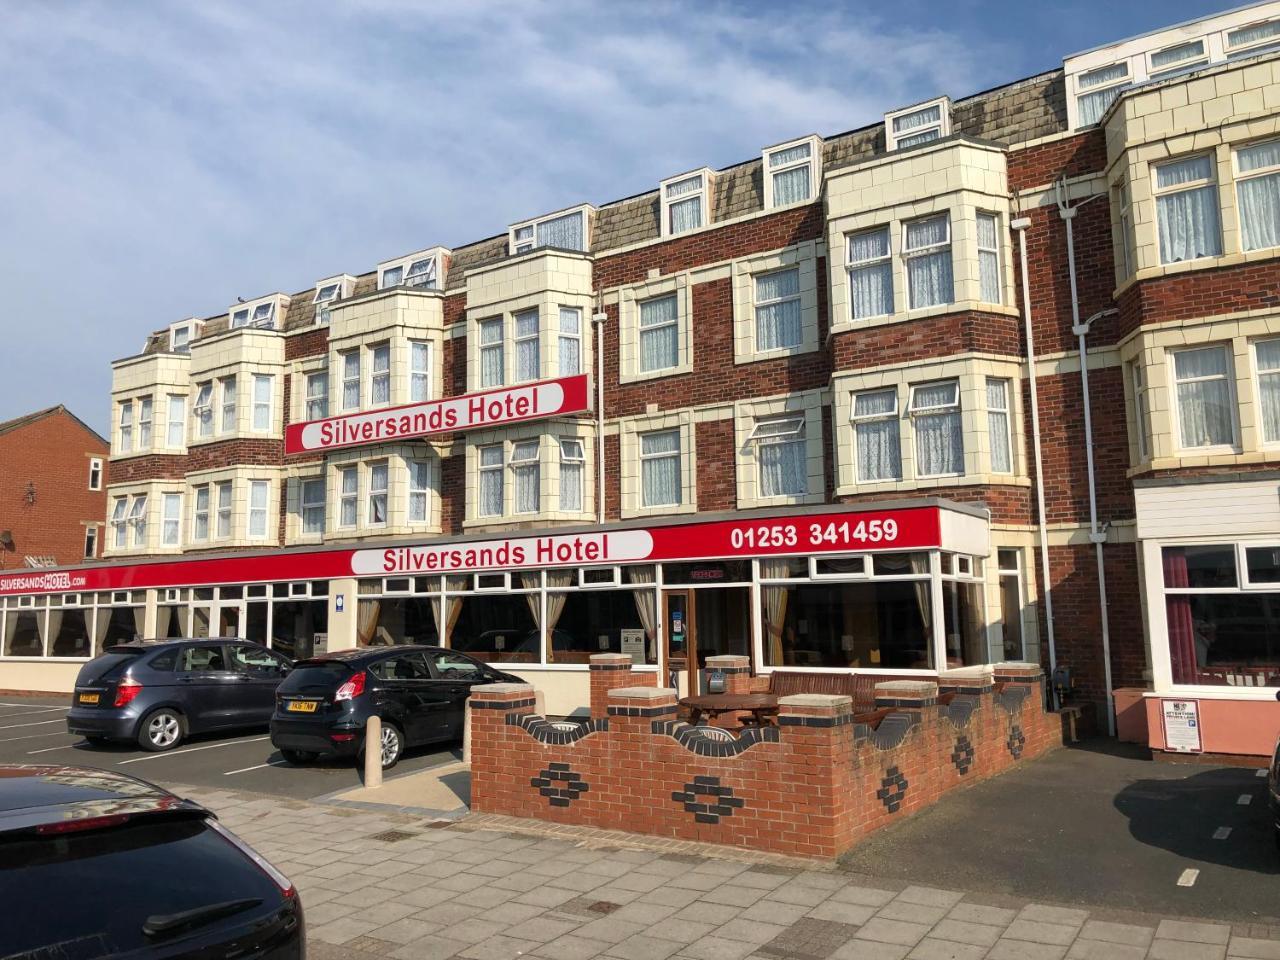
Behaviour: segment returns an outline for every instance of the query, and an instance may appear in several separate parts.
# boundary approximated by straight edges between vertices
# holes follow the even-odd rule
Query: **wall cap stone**
[[[750,667],[750,661],[749,657],[738,655],[718,655],[706,657],[706,669]]]
[[[979,665],[945,670],[939,673],[939,681],[958,679],[979,679],[990,680],[994,673],[994,668],[990,665]]]
[[[778,703],[780,707],[816,707],[833,709],[852,706],[852,697],[845,695],[811,694],[795,694],[779,698]]]
[[[644,687],[627,687],[623,688],[615,688],[607,692],[610,700],[621,699],[655,700],[667,698],[673,698],[677,697],[677,691],[672,688]]]
[[[494,683],[473,688],[472,697],[480,698],[510,696],[515,695],[533,696],[535,692],[534,688],[531,684],[523,683]]]
[[[938,691],[937,683],[929,681],[901,680],[895,680],[876,683],[875,692],[877,698],[913,699],[918,698],[936,698]]]

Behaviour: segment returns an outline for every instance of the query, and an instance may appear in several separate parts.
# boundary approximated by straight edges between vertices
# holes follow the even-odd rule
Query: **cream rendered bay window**
[[[205,381],[198,384],[195,401],[193,408],[193,415],[195,419],[195,434],[197,438],[203,439],[212,438],[214,431],[213,408],[213,385],[211,381]]]
[[[237,379],[235,375],[223,377],[218,380],[221,413],[219,423],[219,433],[224,434],[231,434],[235,432],[237,427]]]
[[[1156,165],[1153,172],[1160,260],[1166,264],[1220,255],[1222,251],[1222,233],[1220,221],[1220,204],[1212,154],[1203,154]]]
[[[505,382],[504,318],[500,317],[483,319],[477,324],[479,340],[480,387],[485,388],[502,386]]]
[[[117,439],[116,449],[118,453],[130,453],[133,449],[133,423],[134,407],[132,401],[125,401],[119,404]]]
[[[594,493],[588,479],[594,432],[591,424],[581,421],[555,423],[521,424],[470,434],[466,449],[467,493],[464,525],[475,526],[517,522],[573,520],[579,522],[589,518],[594,507]]]
[[[538,380],[540,372],[540,355],[539,344],[540,332],[539,311],[535,308],[518,312],[513,315],[515,355],[515,383]]]
[[[410,341],[410,402],[422,402],[431,399],[431,343],[427,341]]]
[[[894,311],[893,270],[891,255],[890,227],[883,226],[848,236],[848,277],[850,293],[851,319],[856,320],[889,315]]]
[[[1280,247],[1280,138],[1240,147],[1235,150],[1237,196],[1242,246],[1245,252]]]
[[[477,508],[477,517],[498,517],[502,515],[505,498],[504,493],[504,456],[502,444],[489,444],[477,448],[479,479],[479,500]]]
[[[222,481],[212,485],[216,495],[216,513],[215,536],[219,539],[226,539],[231,536],[232,524],[232,498],[233,486],[231,481]]]
[[[896,388],[861,391],[853,395],[852,416],[856,481],[860,483],[898,480],[902,479],[902,470],[898,405],[898,392]]]
[[[193,487],[193,528],[192,537],[194,542],[199,543],[207,541],[210,537],[210,488],[208,484],[201,484]]]
[[[153,405],[152,399],[149,395],[138,398],[138,441],[137,446],[139,450],[149,450],[152,445]]]
[[[430,519],[430,507],[431,471],[429,462],[421,460],[408,461],[409,475],[407,519],[411,523],[427,523]]]
[[[128,544],[127,512],[128,508],[128,497],[122,496],[113,499],[112,510],[110,520],[110,524],[112,532],[112,543],[115,548],[125,548]]]
[[[370,360],[370,392],[368,406],[373,407],[380,407],[389,405],[391,401],[391,349],[389,343],[380,343],[369,348]]]
[[[182,493],[163,493],[162,498],[162,527],[161,542],[163,546],[178,547],[181,543]]]
[[[1174,382],[1175,408],[1180,446],[1184,449],[1230,447],[1235,443],[1235,409],[1232,362],[1229,346],[1213,345],[1206,347],[1177,351],[1172,354],[1172,370]]]
[[[385,459],[368,465],[368,495],[366,521],[367,526],[376,527],[385,526],[388,522],[389,466]]]
[[[270,486],[267,480],[250,480],[249,484],[248,533],[249,538],[265,538],[267,534],[267,524]]]
[[[186,418],[187,394],[168,394],[166,405],[166,436],[165,445],[170,449],[180,449],[185,446],[186,436]]]
[[[583,441],[577,438],[561,438],[559,442],[560,454],[559,507],[562,512],[581,512],[584,507],[584,489],[586,456]]]
[[[559,306],[558,354],[558,375],[562,377],[581,373],[582,308]]]
[[[997,304],[1002,302],[1003,275],[1000,266],[1000,219],[998,215],[979,211],[976,216],[980,291],[981,300]]]
[[[253,431],[264,433],[271,431],[273,419],[273,377],[269,375],[254,374],[252,378],[252,414],[251,426]]]
[[[946,213],[903,223],[903,254],[905,259],[909,309],[916,309],[954,302],[954,287],[951,242],[950,219]]]
[[[359,409],[361,404],[361,355],[359,349],[340,352],[339,359],[342,375],[342,411],[354,411]]]
[[[359,488],[358,468],[355,464],[338,468],[339,510],[338,527],[343,528],[353,528],[357,527]]]
[[[426,530],[437,531],[440,523],[440,448],[430,443],[398,443],[345,451],[330,456],[325,477],[301,477],[298,499],[301,511],[300,535],[311,535],[324,528],[332,536],[346,538],[376,534],[380,536],[420,534]]]
[[[955,379],[940,382],[911,386],[909,411],[914,442],[917,476],[922,478],[963,474],[964,470],[964,454],[959,385]]]
[[[540,486],[539,440],[527,440],[517,442],[511,445],[509,464],[512,480],[515,514],[538,513],[541,507]]]

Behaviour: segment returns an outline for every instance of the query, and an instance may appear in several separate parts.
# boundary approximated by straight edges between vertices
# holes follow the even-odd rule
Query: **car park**
[[[89,742],[135,741],[146,750],[170,751],[190,735],[267,725],[274,708],[276,687],[292,668],[290,660],[254,642],[232,639],[207,638],[190,640],[140,641],[111,647],[80,669],[67,718],[67,732],[84,736]]]
[[[349,757],[363,755],[367,720],[376,714],[382,721],[380,751],[383,768],[394,766],[406,748],[461,738],[463,731],[466,701],[474,685],[498,682],[521,682],[519,678],[495,669],[454,650],[431,646],[405,645],[340,651],[298,662],[276,691],[276,708],[270,722],[271,740],[286,761],[303,764],[323,756]]]
[[[218,822],[211,811],[146,782],[113,771],[55,765],[0,765],[0,890],[4,890],[4,920],[0,925],[0,957],[99,957],[160,958],[249,957],[282,960],[305,957],[304,915],[296,889],[284,875]]]

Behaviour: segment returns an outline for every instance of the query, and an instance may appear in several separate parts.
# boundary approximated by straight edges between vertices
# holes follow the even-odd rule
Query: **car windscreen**
[[[5,891],[0,936],[0,955],[23,954],[43,948],[63,960],[116,955],[158,942],[144,935],[143,926],[150,917],[169,915],[227,901],[261,898],[263,905],[236,918],[236,922],[279,905],[282,893],[266,874],[200,818],[141,819],[115,828],[54,836],[0,835],[0,890]]]
[[[136,663],[145,650],[141,648],[115,648],[110,652],[106,653],[83,665],[76,682],[82,684],[92,682],[118,679],[132,663]]]
[[[348,663],[334,660],[304,660],[298,662],[277,688],[277,693],[312,694],[321,694],[331,692],[355,671]]]

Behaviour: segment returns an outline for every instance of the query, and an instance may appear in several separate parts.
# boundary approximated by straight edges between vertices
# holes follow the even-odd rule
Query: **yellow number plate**
[[[299,712],[312,713],[316,711],[317,703],[312,701],[288,701],[285,709],[290,712]]]
[[[96,693],[91,694],[80,694],[78,699],[81,704],[95,704],[99,703],[100,695]]]

